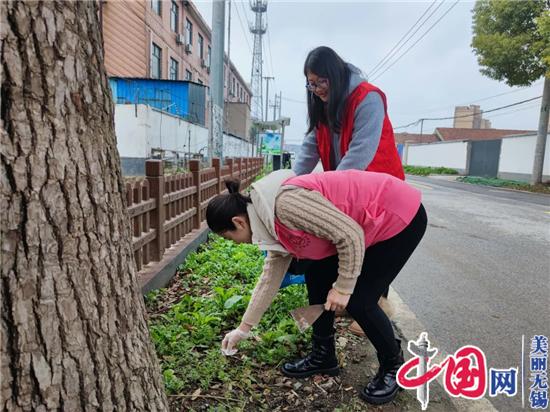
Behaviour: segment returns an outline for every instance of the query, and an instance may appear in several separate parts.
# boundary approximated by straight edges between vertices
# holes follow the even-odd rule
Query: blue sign
[[[281,154],[281,134],[273,132],[267,132],[260,134],[261,142],[262,142],[261,146],[261,150],[262,154]]]

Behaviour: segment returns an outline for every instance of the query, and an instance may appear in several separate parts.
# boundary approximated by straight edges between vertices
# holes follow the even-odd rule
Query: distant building
[[[428,134],[402,133],[395,133],[395,140],[397,144],[422,144],[439,142],[458,141],[466,141],[489,140],[500,139],[509,136],[516,136],[536,133],[536,131],[507,129],[483,129],[461,128],[455,128],[439,127],[434,129],[434,133]]]
[[[177,0],[119,0],[115,1],[100,1],[100,19],[104,42],[105,64],[108,75],[112,78],[141,79],[152,79],[176,81],[185,81],[206,87],[206,97],[210,81],[211,46],[211,30],[191,1]],[[247,127],[249,127],[251,92],[250,88],[233,64],[226,57],[224,64],[226,83],[224,94],[227,104],[239,103],[239,110],[226,110],[226,129],[230,124],[234,135],[237,131],[240,138],[248,139]],[[152,106],[162,109],[173,104],[175,101],[167,101],[168,94],[162,90],[155,92],[163,102]],[[202,116],[209,125],[209,118],[206,104],[204,104],[206,115]],[[190,86],[184,89],[190,92],[201,88]],[[174,92],[175,86],[168,87],[170,93]],[[148,102],[154,100],[149,92]],[[199,92],[192,97],[198,99]],[[172,105],[170,112],[175,113]],[[142,90],[137,93],[141,96]]]
[[[455,110],[453,127],[456,128],[479,129],[491,129],[491,121],[482,118],[482,113],[479,105],[471,105],[469,106],[456,106]]]
[[[111,77],[109,80],[114,100],[118,104],[144,104],[174,115],[182,118],[191,123],[203,126],[206,126],[206,87],[202,85],[190,82],[182,81],[156,79],[128,78]]]

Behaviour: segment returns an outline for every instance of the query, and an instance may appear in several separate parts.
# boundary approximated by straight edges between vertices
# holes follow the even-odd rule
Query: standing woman
[[[324,171],[355,169],[386,173],[404,181],[404,171],[396,148],[392,125],[387,114],[387,106],[385,94],[375,86],[369,83],[362,76],[360,70],[351,64],[347,63],[331,48],[323,46],[313,50],[308,54],[304,66],[306,81],[308,112],[308,129],[299,155],[293,169],[298,176],[312,172],[321,159]],[[384,290],[380,304],[384,307],[389,307],[387,300],[388,290]],[[301,262],[306,273],[315,269],[310,262]],[[361,329],[355,321],[349,328],[355,333],[360,333]]]
[[[307,80],[306,86],[308,97],[308,130],[293,170],[298,175],[311,173],[320,159],[325,171],[355,169],[386,173],[404,180],[404,171],[396,148],[392,125],[388,117],[386,98],[383,92],[363,78],[359,69],[341,59],[332,49],[323,46],[312,50],[308,55],[303,69]]]
[[[253,243],[268,251],[262,274],[256,285],[240,325],[226,335],[222,343],[222,350],[231,353],[239,341],[247,337],[251,328],[255,326],[276,295],[292,256],[324,263],[322,267],[306,276],[309,304],[324,304],[326,310],[313,325],[312,350],[306,357],[285,364],[281,371],[287,376],[301,378],[317,374],[336,375],[340,372],[335,350],[334,310],[345,308],[364,330],[376,350],[380,366],[377,375],[359,394],[368,402],[378,404],[390,402],[397,393],[396,373],[404,361],[400,341],[395,338],[391,322],[378,305],[379,297],[400,271],[419,243],[426,229],[427,217],[421,202],[420,192],[398,179],[386,174],[352,170],[328,172],[291,177],[288,170],[278,170],[254,183],[249,198],[240,194],[238,183],[227,183],[229,193],[219,195],[209,202],[206,212],[207,224],[213,232],[239,243]]]

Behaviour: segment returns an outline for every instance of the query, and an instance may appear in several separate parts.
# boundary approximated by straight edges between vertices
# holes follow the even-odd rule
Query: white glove
[[[222,342],[221,352],[226,356],[231,356],[236,354],[237,350],[235,347],[240,341],[249,337],[251,333],[245,332],[237,328],[226,334]]]

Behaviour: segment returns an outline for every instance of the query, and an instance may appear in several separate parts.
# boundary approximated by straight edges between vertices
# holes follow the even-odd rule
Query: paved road
[[[489,367],[508,368],[521,365],[521,338],[525,335],[526,349],[533,334],[550,335],[550,196],[509,191],[430,178],[408,177],[407,181],[422,190],[424,204],[428,213],[429,227],[421,244],[393,286],[446,352],[453,353],[464,344],[475,344],[485,351]],[[511,398],[498,397],[490,400],[499,411],[516,411],[521,409],[521,387],[518,383],[518,396]],[[528,408],[528,385],[525,394],[525,401]]]

